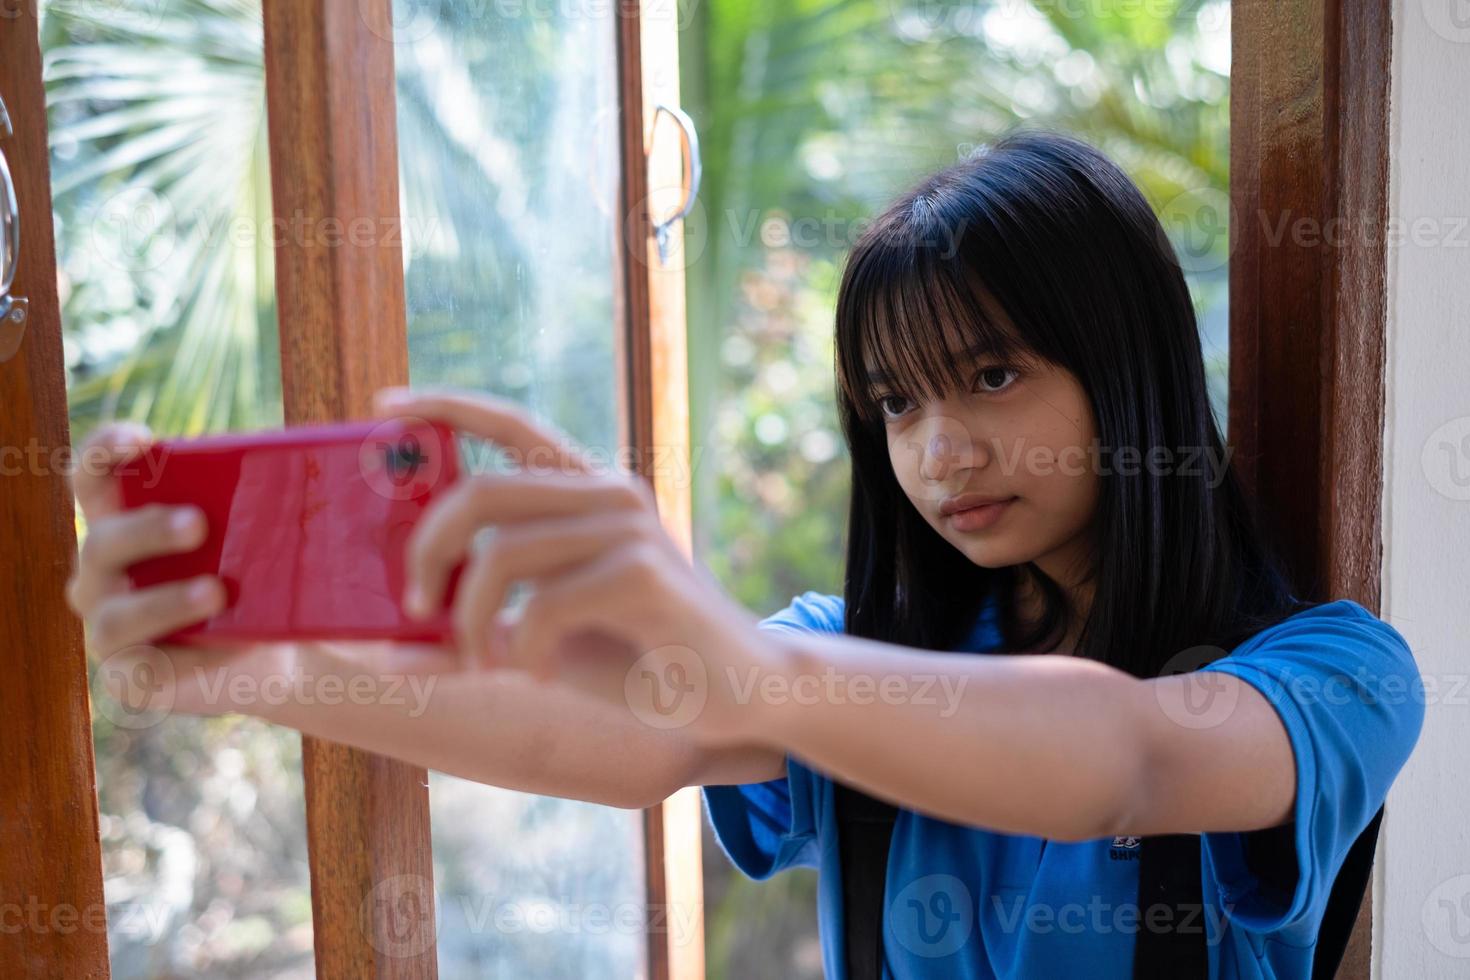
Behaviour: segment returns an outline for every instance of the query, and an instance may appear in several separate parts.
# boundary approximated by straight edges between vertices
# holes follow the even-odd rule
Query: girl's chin
[[[955,537],[947,538],[953,546],[968,558],[973,564],[987,568],[1000,568],[1022,563],[1025,559],[1016,558],[1015,550],[1002,541],[994,540],[978,541],[967,535],[961,535],[957,541]]]

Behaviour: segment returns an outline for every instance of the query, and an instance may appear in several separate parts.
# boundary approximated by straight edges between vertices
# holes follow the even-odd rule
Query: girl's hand
[[[71,480],[74,494],[87,522],[87,534],[65,591],[69,605],[82,618],[89,634],[89,650],[100,662],[106,689],[130,713],[218,714],[247,709],[226,696],[236,676],[247,675],[255,681],[272,673],[290,673],[299,651],[289,644],[202,649],[156,646],[156,638],[212,616],[222,608],[226,592],[217,577],[208,575],[142,589],[132,589],[124,570],[134,563],[153,556],[188,552],[200,546],[207,536],[204,515],[195,507],[152,505],[123,511],[114,471],[137,458],[153,441],[148,428],[127,422],[102,425],[83,445]]]
[[[647,724],[663,728],[690,726],[691,733],[705,740],[750,738],[751,711],[732,695],[763,670],[775,666],[751,615],[727,598],[707,574],[691,565],[661,527],[650,487],[637,475],[595,472],[566,436],[535,423],[510,403],[472,393],[383,389],[374,401],[377,414],[435,419],[507,450],[519,471],[469,476],[429,507],[409,538],[407,612],[418,616],[439,606],[452,568],[467,561],[452,610],[458,645],[466,669],[484,661],[522,668],[543,681],[554,679],[633,710]],[[518,617],[502,609],[516,583],[532,585],[531,595]],[[477,530],[494,527],[494,536],[483,548],[471,549]]]

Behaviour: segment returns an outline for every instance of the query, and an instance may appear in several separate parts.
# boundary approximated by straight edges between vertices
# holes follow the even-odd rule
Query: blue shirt
[[[1201,834],[1203,896],[1211,978],[1307,978],[1330,887],[1349,847],[1380,806],[1418,738],[1424,711],[1424,688],[1411,653],[1400,633],[1351,600],[1338,600],[1297,614],[1258,634],[1203,669],[1234,674],[1263,693],[1284,722],[1296,760],[1296,790],[1293,821],[1274,829]],[[885,889],[885,978],[1129,977],[1138,927],[1138,839],[1128,837],[1065,842],[993,832],[900,809],[894,826]],[[817,868],[819,929],[826,977],[846,978],[842,899],[831,780],[815,768],[788,753],[786,777],[759,783],[702,789],[717,841],[737,868],[757,881],[794,866]],[[842,598],[807,592],[760,625],[773,629],[840,633],[844,627]],[[961,649],[979,653],[998,649],[1002,640],[990,603]],[[1246,850],[1277,855],[1254,875],[1244,859]]]

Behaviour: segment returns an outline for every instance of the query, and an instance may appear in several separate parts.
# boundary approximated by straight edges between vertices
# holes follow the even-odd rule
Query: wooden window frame
[[[1237,0],[1232,4],[1230,354],[1229,439],[1241,478],[1282,549],[1299,596],[1312,599],[1349,598],[1378,614],[1381,582],[1388,192],[1392,24],[1391,0],[1341,4],[1328,0]],[[1371,971],[1372,889],[1367,890],[1338,977],[1367,980]]]
[[[76,547],[75,509],[65,473],[42,466],[0,476],[0,672],[0,745],[4,750],[0,785],[0,915],[13,908],[45,926],[0,934],[0,976],[108,977],[109,965],[87,666],[82,626],[65,602],[65,586]],[[14,181],[19,210],[22,250],[12,293],[30,300],[19,349],[0,365],[0,447],[38,446],[49,461],[71,446],[53,231],[48,136],[36,0],[24,0],[17,9],[0,12],[0,89],[14,132],[0,143]]]
[[[346,0],[267,0],[263,3],[265,72],[274,217],[313,229],[332,219],[345,228],[366,217],[379,229],[399,220],[395,76],[389,3]],[[316,967],[318,977],[432,978],[438,975],[427,772],[425,768],[312,736],[301,737]],[[400,236],[381,236],[369,244],[324,246],[310,234],[286,238],[275,254],[284,416],[288,426],[369,416],[373,391],[408,381],[406,310]]]
[[[1230,434],[1236,462],[1305,597],[1348,597],[1377,612],[1381,570],[1386,244],[1392,20],[1389,0],[1340,5],[1324,0],[1236,0],[1232,8]],[[0,687],[0,744],[12,747],[0,772],[0,832],[26,834],[26,848],[0,848],[0,900],[87,912],[103,902],[94,765],[81,626],[65,606],[62,590],[75,547],[73,504],[61,471],[8,476],[0,500],[0,553],[50,557],[0,571],[0,610],[13,625],[0,650],[8,681]],[[277,213],[398,218],[395,122],[389,0],[265,0],[273,185]],[[435,956],[384,956],[383,920],[363,903],[382,881],[406,874],[432,887],[425,770],[308,738],[304,743],[318,975],[435,976]],[[407,380],[401,256],[396,247],[304,251],[289,243],[277,256],[287,420],[296,423],[359,415],[375,387]],[[16,132],[0,144],[11,164],[21,209],[24,252],[14,292],[31,300],[26,334],[17,355],[0,364],[0,445],[68,446],[69,434],[51,219],[49,167],[36,0],[22,0],[0,35],[0,88]],[[646,188],[624,179],[619,240],[620,365],[630,444],[642,449],[687,447],[681,275],[660,267],[647,248]],[[691,789],[646,812],[648,903],[698,903],[699,796]],[[665,62],[653,76],[641,53],[664,49],[638,14],[619,6],[618,43],[624,177],[642,174],[651,93],[678,81]],[[24,930],[0,942],[0,975],[108,976],[106,935],[86,926],[71,930]],[[703,975],[702,941],[676,948],[671,930],[649,930],[649,975],[662,978]],[[671,532],[688,547],[688,491],[649,469]],[[1365,900],[1339,977],[1369,977],[1371,896]],[[1319,236],[1301,240],[1291,224],[1304,217]],[[1334,224],[1350,233],[1335,243],[1319,240]]]

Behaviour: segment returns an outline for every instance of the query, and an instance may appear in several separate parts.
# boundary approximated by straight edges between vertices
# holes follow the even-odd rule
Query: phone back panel
[[[147,559],[128,569],[133,585],[144,587],[206,573],[218,575],[227,589],[228,606],[213,618],[160,639],[161,643],[203,644],[269,640],[372,639],[449,643],[453,634],[448,610],[461,569],[455,569],[443,608],[430,620],[412,621],[402,613],[406,540],[426,507],[460,478],[453,430],[425,420],[395,419],[294,428],[272,432],[160,441],[118,471],[124,506],[190,503],[202,508],[208,523],[207,541],[193,552]]]

